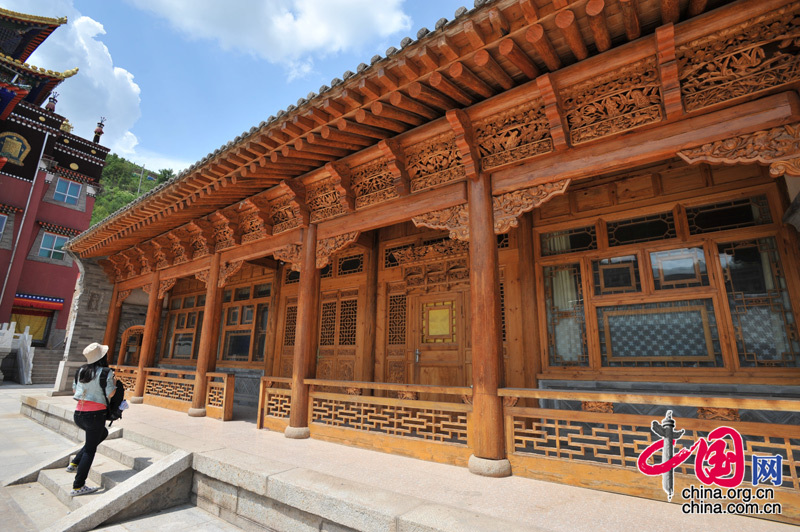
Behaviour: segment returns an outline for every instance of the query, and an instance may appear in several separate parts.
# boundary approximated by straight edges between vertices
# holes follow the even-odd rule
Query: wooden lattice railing
[[[168,369],[144,368],[145,376],[144,403],[184,412],[188,412],[192,402],[196,372],[190,371]]]
[[[133,393],[135,388],[136,380],[138,376],[138,366],[126,366],[110,365],[109,367],[113,370],[116,378],[122,382],[126,392],[126,396]]]
[[[384,450],[393,453],[466,466],[470,453],[469,420],[472,411],[470,400],[473,390],[468,387],[456,387],[305,379],[310,386],[309,426],[313,437],[336,442]],[[420,395],[453,398],[452,402],[419,399]],[[396,397],[381,397],[366,395],[377,391],[388,392]],[[318,386],[326,390],[333,388],[345,389],[347,393],[335,393],[317,390]]]
[[[206,410],[207,416],[227,421],[233,418],[233,405],[235,382],[235,374],[219,373],[206,373],[207,384],[206,401]]]
[[[669,408],[684,415],[675,415],[676,430],[685,429],[685,434],[676,444],[678,448],[688,447],[717,427],[726,426],[736,429],[744,437],[745,475],[742,487],[752,487],[752,455],[769,456],[780,454],[783,458],[782,485],[774,488],[775,498],[766,502],[779,502],[783,508],[780,516],[761,516],[800,524],[800,425],[742,421],[741,417],[757,419],[753,414],[771,411],[774,418],[783,417],[792,423],[792,413],[800,412],[800,401],[771,399],[583,392],[552,390],[501,389],[498,393],[504,397],[504,408],[507,452],[514,474],[666,501],[660,477],[646,476],[638,471],[636,463],[641,452],[658,438],[651,431],[651,424],[656,418],[660,423]],[[695,456],[692,456],[675,470],[675,495],[671,501],[682,504],[687,502],[682,496],[683,487],[703,486],[694,473]],[[632,412],[649,409],[645,405],[658,405],[657,414],[616,413],[620,411]],[[514,406],[521,398],[538,407]]]
[[[281,377],[272,377],[266,376],[261,378],[259,395],[257,425],[258,429],[265,428],[277,431],[283,431],[288,426],[291,403],[291,378]]]

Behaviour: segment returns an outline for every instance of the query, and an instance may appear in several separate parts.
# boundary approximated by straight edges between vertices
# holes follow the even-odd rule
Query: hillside
[[[130,203],[156,186],[172,178],[175,173],[170,169],[163,169],[156,171],[145,169],[111,152],[106,159],[106,165],[103,170],[100,181],[101,189],[97,195],[91,221],[92,225],[102,220],[119,209]]]

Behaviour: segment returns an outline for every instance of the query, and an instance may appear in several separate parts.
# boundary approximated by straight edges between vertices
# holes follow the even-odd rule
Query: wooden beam
[[[477,52],[474,57],[474,60],[477,66],[486,69],[492,79],[498,83],[504,90],[508,90],[514,86],[514,81],[508,74],[494,59],[488,51],[484,49]]]
[[[800,120],[800,97],[794,92],[785,92],[697,117],[667,123],[650,129],[630,131],[604,141],[579,146],[562,152],[538,157],[528,163],[495,172],[493,176],[494,195],[500,194],[540,184],[566,179],[583,179],[602,173],[621,171],[638,166],[675,157],[680,150],[747,133],[778,126]]]
[[[333,186],[337,193],[339,198],[339,202],[346,212],[352,212],[355,208],[355,195],[351,186],[351,169],[345,164],[340,162],[338,163],[329,163],[325,165],[326,171],[331,175]]]
[[[392,139],[380,141],[378,146],[384,156],[387,160],[387,166],[393,176],[394,186],[397,195],[401,197],[410,194],[410,177],[406,169],[405,162],[405,154],[398,142]]]
[[[479,178],[481,166],[480,161],[480,155],[475,144],[472,126],[469,118],[466,112],[462,110],[449,110],[446,115],[449,124],[454,133],[455,142],[461,156],[467,179],[471,180]]]
[[[486,41],[479,26],[472,20],[468,20],[463,24],[462,29],[463,32],[466,36],[471,46],[475,49],[482,48],[486,43]]]
[[[386,103],[375,101],[370,108],[374,115],[400,121],[413,126],[418,126],[426,121],[418,115],[403,110]]]
[[[532,24],[538,21],[539,17],[535,2],[534,0],[519,0],[518,4],[528,24]]]
[[[545,113],[550,124],[550,131],[555,150],[562,150],[567,148],[566,136],[557,96],[552,81],[550,74],[539,76],[536,80],[540,93],[545,103]]]
[[[392,135],[386,130],[360,124],[346,119],[341,118],[334,122],[334,124],[340,131],[377,139],[383,139]]]
[[[292,244],[300,244],[302,236],[302,229],[296,228],[291,230],[256,241],[239,245],[222,251],[221,256],[223,262],[233,262],[241,260],[257,260],[263,257],[271,255],[275,251],[285,246]]]
[[[310,119],[299,115],[295,115],[292,119],[292,124],[299,128],[304,133],[314,128],[316,123]]]
[[[676,24],[679,22],[680,14],[680,8],[678,0],[660,0],[661,14],[661,20],[662,24]]]
[[[675,119],[683,115],[684,111],[681,95],[676,54],[674,24],[667,24],[656,29],[657,57],[667,120]]]
[[[623,17],[623,21],[627,37],[630,42],[638,38],[641,34],[641,30],[639,22],[638,9],[638,0],[619,0]]]
[[[573,54],[579,61],[588,57],[588,51],[578,28],[573,10],[566,9],[558,13],[555,18],[555,24],[560,30],[564,38],[571,50]]]
[[[433,89],[419,82],[413,82],[408,87],[409,94],[412,98],[420,100],[426,104],[445,110],[456,107],[456,103],[450,98]]]
[[[589,26],[592,33],[596,48],[599,52],[603,52],[611,48],[611,40],[604,11],[605,5],[605,0],[590,0],[586,5],[586,13],[589,20]]]
[[[342,131],[337,128],[328,126],[323,126],[320,130],[320,134],[323,139],[329,141],[348,143],[356,144],[360,146],[365,146],[373,144],[373,142],[370,138]]]
[[[352,107],[360,107],[363,103],[363,95],[359,94],[352,89],[344,89],[340,95],[340,99],[348,103]]]
[[[398,91],[392,93],[389,99],[391,104],[396,107],[412,112],[430,120],[438,116],[440,114],[433,109],[413,99]]]
[[[448,71],[451,78],[475,93],[484,98],[491,97],[495,92],[492,88],[482,80],[461,62],[455,62],[450,67]]]
[[[281,148],[281,154],[288,159],[299,159],[318,161],[329,161],[337,157],[320,153],[308,152],[310,151],[303,152],[299,152],[295,149],[287,145]]]
[[[419,70],[417,66],[412,62],[410,58],[403,57],[396,62],[396,64],[400,71],[411,81],[416,80],[419,75]]]
[[[326,125],[330,121],[331,117],[328,113],[316,107],[309,107],[306,116],[310,117],[319,125]]]
[[[534,79],[539,73],[538,69],[531,59],[527,55],[511,38],[507,38],[500,42],[498,49],[499,53],[513,64],[526,76],[530,79]]]
[[[313,145],[343,149],[351,151],[358,151],[365,145],[364,143],[348,142],[343,142],[332,140],[327,140],[322,138],[321,134],[313,133],[309,133],[303,141]],[[363,139],[366,141],[369,139]]]
[[[376,76],[378,80],[386,89],[391,91],[395,90],[399,87],[399,83],[395,75],[394,75],[389,71],[385,68],[380,68],[377,73]]]
[[[489,10],[489,22],[493,29],[498,35],[498,37],[503,37],[507,35],[511,29],[508,21],[500,10],[496,7]]]
[[[416,57],[424,66],[427,70],[436,70],[440,66],[438,57],[432,50],[428,45],[420,47],[416,54]]]
[[[339,117],[343,115],[346,111],[343,105],[336,101],[330,98],[326,98],[323,102],[323,110],[333,118]]]
[[[687,11],[687,16],[692,17],[697,16],[705,11],[707,4],[707,0],[690,0]]]
[[[245,261],[255,266],[267,268],[273,270],[278,270],[278,261],[272,258],[266,257],[261,257],[259,258],[247,259],[249,260]]]
[[[460,56],[460,51],[458,47],[454,44],[448,36],[443,35],[438,38],[437,45],[439,53],[445,57],[448,62],[456,61]]]
[[[432,87],[447,96],[451,98],[462,105],[470,105],[475,101],[473,97],[451,82],[440,72],[433,72],[428,81]]]
[[[336,157],[343,157],[349,155],[352,150],[343,149],[316,144],[311,144],[306,140],[300,138],[295,141],[294,146],[299,153],[316,153],[335,156]]]
[[[377,85],[367,78],[364,78],[360,80],[358,87],[360,92],[369,98],[376,99],[380,97],[382,93],[381,89]]]
[[[535,24],[530,27],[526,33],[526,38],[533,46],[539,56],[551,72],[561,68],[561,62],[545,33],[544,28],[539,24]]]
[[[376,116],[370,112],[364,109],[358,109],[354,115],[358,123],[380,128],[399,133],[407,130],[408,126],[400,122],[384,117]]]

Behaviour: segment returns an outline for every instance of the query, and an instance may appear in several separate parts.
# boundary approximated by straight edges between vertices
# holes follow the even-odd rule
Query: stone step
[[[37,482],[4,487],[4,492],[12,498],[24,516],[28,518],[38,530],[42,530],[66,516],[69,512],[68,508],[60,502],[56,496],[44,486]],[[13,526],[16,517],[4,515],[3,518],[6,523]]]
[[[95,498],[107,492],[111,487],[105,487],[91,494],[74,497],[70,496],[75,475],[75,473],[68,472],[64,469],[50,469],[39,472],[38,483],[47,489],[65,506],[71,511],[73,511],[88,503]],[[90,478],[87,482],[90,485],[103,485]],[[100,457],[96,456],[95,463],[101,461]],[[100,480],[104,480],[101,474]],[[93,462],[93,469],[95,465]]]
[[[100,444],[98,448],[98,453],[108,457],[132,470],[140,471],[151,465],[156,461],[164,457],[167,453],[149,447],[140,442],[133,441],[126,438],[118,438],[120,439],[107,440]]]

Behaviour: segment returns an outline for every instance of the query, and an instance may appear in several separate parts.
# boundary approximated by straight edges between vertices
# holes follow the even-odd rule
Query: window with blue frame
[[[77,205],[81,190],[81,184],[59,177],[54,195],[55,200],[67,203],[73,205]]]
[[[0,238],[2,238],[6,224],[8,216],[0,213]]]
[[[60,260],[64,259],[65,254],[62,250],[63,245],[67,242],[67,237],[53,234],[45,232],[41,242],[40,249],[38,255],[39,257],[50,258]]]

